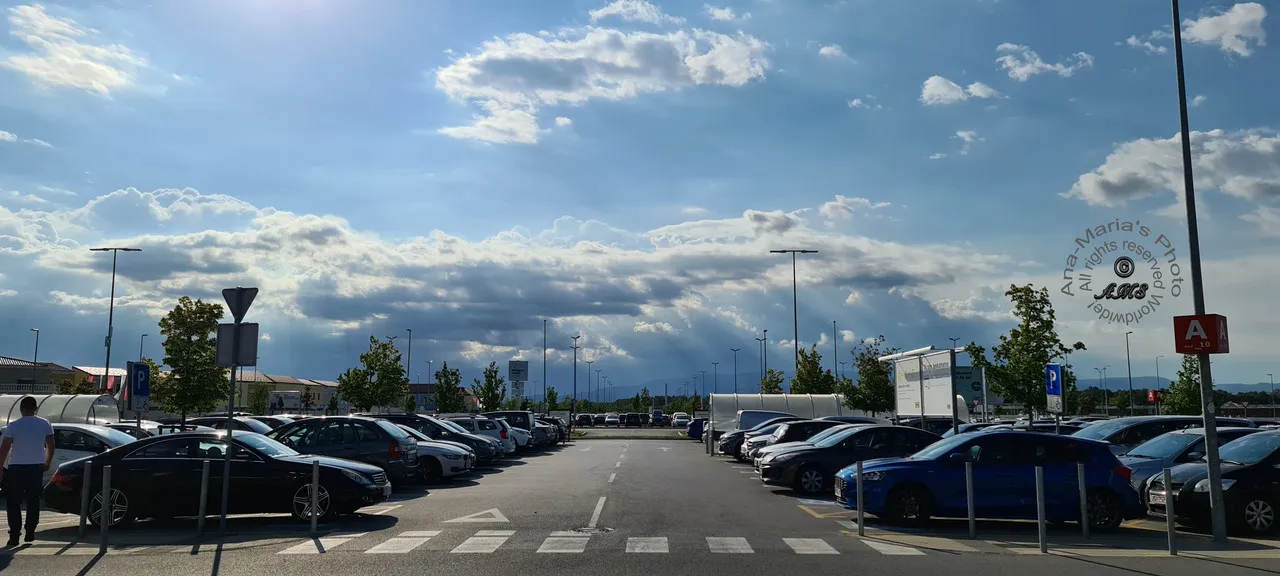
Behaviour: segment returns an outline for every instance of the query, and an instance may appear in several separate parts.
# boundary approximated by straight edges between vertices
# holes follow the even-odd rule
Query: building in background
[[[73,370],[54,363],[44,362],[34,363],[30,361],[15,358],[0,356],[0,394],[51,394],[56,393],[57,383],[64,381],[71,381],[74,377]]]

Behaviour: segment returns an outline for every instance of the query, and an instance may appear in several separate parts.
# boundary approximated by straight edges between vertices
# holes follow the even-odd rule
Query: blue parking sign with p
[[[149,397],[150,393],[150,382],[149,365],[140,363],[134,363],[134,369],[132,387],[132,392],[135,397]]]
[[[1061,365],[1057,364],[1047,364],[1045,372],[1046,384],[1046,394],[1049,396],[1062,396],[1062,376]]]

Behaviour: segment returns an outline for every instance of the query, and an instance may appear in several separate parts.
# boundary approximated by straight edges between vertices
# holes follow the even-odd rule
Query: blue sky
[[[1053,289],[1063,336],[1090,345],[1075,361],[1083,369],[1124,362],[1124,332],[1130,330],[1136,374],[1153,373],[1155,355],[1172,355],[1171,315],[1192,310],[1188,293],[1130,327],[1103,322],[1057,290],[1072,240],[1086,227],[1117,219],[1138,220],[1170,238],[1186,266],[1170,13],[1166,4],[1136,0],[1059,3],[1008,0],[665,2],[342,2],[237,0],[224,2],[0,4],[0,276],[0,355],[30,357],[29,325],[42,327],[42,358],[67,364],[102,364],[110,265],[84,250],[103,243],[144,247],[122,259],[116,305],[116,344],[159,332],[154,323],[183,294],[214,299],[222,286],[259,285],[264,291],[250,317],[264,324],[263,371],[329,379],[355,362],[369,335],[415,333],[414,361],[447,359],[474,377],[486,361],[541,357],[541,318],[551,319],[549,381],[561,388],[570,380],[568,336],[581,332],[585,355],[622,387],[662,379],[677,386],[718,360],[727,369],[738,346],[741,378],[758,378],[755,337],[768,327],[772,365],[785,368],[792,346],[789,263],[769,248],[804,247],[822,250],[800,263],[800,340],[831,350],[831,320],[838,322],[841,357],[857,340],[881,334],[902,348],[946,344],[951,336],[988,344],[1011,325],[1003,292],[1010,282],[1033,282]],[[1182,8],[1208,308],[1232,317],[1233,353],[1214,362],[1221,382],[1256,382],[1274,369],[1268,339],[1279,327],[1267,299],[1280,274],[1275,202],[1280,196],[1280,117],[1274,16],[1258,3],[1186,1]]]

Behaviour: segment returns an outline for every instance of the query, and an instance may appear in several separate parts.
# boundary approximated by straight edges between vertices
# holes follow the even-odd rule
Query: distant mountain
[[[1216,383],[1214,388],[1231,393],[1236,393],[1256,391],[1263,392],[1270,392],[1270,382],[1262,382],[1257,384],[1234,383]],[[1158,381],[1154,376],[1135,376],[1133,378],[1133,389],[1148,389],[1167,388],[1171,379],[1161,376]],[[1112,391],[1129,390],[1129,384],[1127,376],[1117,377],[1108,373],[1105,387]],[[1082,378],[1077,381],[1078,388],[1082,389],[1099,386],[1098,378]]]

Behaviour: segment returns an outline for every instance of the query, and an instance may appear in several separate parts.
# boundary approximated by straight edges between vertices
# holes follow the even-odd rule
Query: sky
[[[260,371],[329,380],[356,363],[370,336],[413,339],[411,378],[422,381],[445,360],[470,382],[490,360],[531,359],[531,392],[546,383],[572,395],[575,334],[580,398],[596,370],[619,390],[667,383],[673,393],[704,378],[721,392],[738,389],[757,389],[763,329],[769,366],[791,374],[796,321],[802,346],[818,345],[828,368],[861,340],[881,335],[900,349],[973,341],[990,347],[1015,324],[1005,290],[1013,283],[1049,288],[1062,340],[1087,344],[1070,359],[1085,379],[1106,365],[1110,376],[1125,375],[1127,351],[1136,376],[1176,370],[1172,316],[1193,313],[1172,24],[1168,3],[1139,0],[986,0],[673,2],[566,0],[553,3],[293,0],[0,3],[0,355],[30,359],[39,327],[41,361],[102,366],[111,297],[111,257],[89,247],[141,247],[118,257],[112,365],[161,353],[158,320],[183,295],[219,302],[221,288],[254,285],[262,290],[245,320],[261,324]],[[1218,382],[1262,382],[1279,369],[1271,348],[1280,323],[1270,307],[1280,276],[1280,57],[1275,16],[1261,2],[1183,1],[1182,30],[1206,310],[1230,317],[1231,352],[1213,360]],[[1142,299],[1098,299],[1111,282],[1149,285]],[[791,259],[775,249],[818,250],[797,258],[793,309]]]

